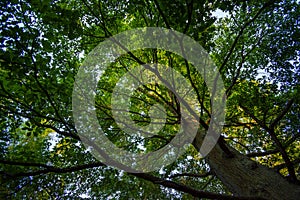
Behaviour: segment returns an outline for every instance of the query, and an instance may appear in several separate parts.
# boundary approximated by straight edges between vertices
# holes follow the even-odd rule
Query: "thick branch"
[[[213,199],[217,199],[224,200],[231,199],[242,200],[258,199],[260,198],[238,197],[234,197],[234,196],[218,194],[194,189],[185,185],[180,184],[172,181],[162,179],[149,174],[143,173],[127,173],[129,174],[149,181],[155,184],[157,184],[180,191],[190,194],[195,197]],[[92,168],[105,166],[104,164],[99,162],[80,165],[72,167],[64,168],[60,168],[49,166],[44,164],[32,163],[19,162],[11,161],[0,160],[0,163],[12,165],[29,166],[43,167],[47,169],[30,172],[23,172],[15,174],[6,173],[2,171],[0,173],[11,177],[15,177],[34,176],[50,173],[66,173],[78,171],[85,169],[89,169]]]
[[[217,194],[215,193],[198,190],[194,189],[184,185],[171,181],[158,178],[149,174],[132,174],[135,176],[150,181],[155,184],[157,184],[170,188],[180,191],[190,194],[195,197],[201,198],[216,199],[224,200],[231,199],[235,199],[239,200],[246,199],[262,199],[264,198],[260,198],[254,197],[256,198],[248,197],[236,197],[228,195]]]

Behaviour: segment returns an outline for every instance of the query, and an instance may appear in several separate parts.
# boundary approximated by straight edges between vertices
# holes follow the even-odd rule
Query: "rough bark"
[[[273,170],[265,166],[263,166],[245,156],[234,149],[226,145],[226,146],[231,153],[231,156],[224,152],[224,146],[222,149],[219,143],[214,148],[209,154],[206,159],[213,172],[233,194],[239,196],[258,197],[267,199],[282,200],[292,200],[299,199],[300,195],[300,186],[295,184],[290,183],[288,180]],[[194,147],[199,150],[202,143],[202,137],[199,133],[193,143]]]

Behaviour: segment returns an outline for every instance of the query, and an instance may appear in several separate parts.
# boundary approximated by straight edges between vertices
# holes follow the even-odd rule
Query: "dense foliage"
[[[226,118],[220,141],[233,148],[243,155],[279,173],[293,184],[299,183],[300,175],[300,70],[299,65],[300,11],[299,4],[294,0],[270,1],[206,1],[180,0],[170,1],[148,0],[117,1],[75,0],[15,0],[11,1],[3,0],[1,4],[0,18],[1,22],[0,37],[1,41],[0,56],[0,152],[0,198],[9,197],[15,199],[75,199],[80,198],[103,199],[189,199],[193,196],[200,197],[225,199],[234,194],[211,168],[207,160],[200,158],[196,149],[191,144],[186,153],[172,164],[152,173],[142,174],[132,174],[107,166],[95,159],[81,143],[72,118],[72,93],[75,76],[84,59],[92,49],[107,38],[123,31],[141,27],[164,27],[181,32],[193,38],[210,54],[221,74],[225,85],[227,97]],[[179,71],[192,85],[197,94],[196,104],[200,109],[199,115],[203,128],[207,130],[211,115],[209,92],[201,76],[195,71],[194,67],[179,56],[159,49],[142,49],[122,56],[109,67],[99,82],[97,90],[96,106],[99,122],[105,130],[110,140],[116,145],[132,152],[146,152],[159,149],[171,140],[179,129],[178,101],[166,87],[148,84],[138,89],[131,98],[132,103],[130,108],[132,119],[142,126],[146,125],[150,122],[149,109],[152,104],[159,103],[167,110],[167,123],[157,136],[140,140],[126,134],[116,125],[110,110],[111,93],[118,79],[130,69],[142,63],[158,63],[167,65]],[[217,16],[215,11],[222,12],[225,16]]]

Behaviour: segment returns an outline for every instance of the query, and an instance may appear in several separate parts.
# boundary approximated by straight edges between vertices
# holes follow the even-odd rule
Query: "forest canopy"
[[[2,0],[0,4],[1,38],[0,57],[0,197],[15,199],[190,199],[297,199],[300,195],[300,71],[299,63],[300,13],[299,2],[295,0],[262,1],[226,0],[213,1],[179,0],[172,1],[148,0],[117,1],[113,0]],[[182,104],[172,90],[160,84],[147,83],[135,89],[129,99],[128,118],[141,128],[139,134],[131,126],[124,131],[117,122],[111,108],[114,89],[122,76],[138,66],[148,63],[169,67],[177,71],[190,84],[196,98],[187,98],[190,105],[198,109],[195,117],[186,123],[196,121],[198,125],[193,127],[197,132],[184,153],[171,163],[151,172],[135,173],[113,167],[93,156],[90,149],[84,145],[73,116],[72,96],[77,74],[95,48],[112,36],[145,27],[153,27],[169,29],[186,35],[201,45],[213,63],[223,82],[226,99],[225,119],[216,145],[206,157],[202,158],[199,153],[203,140],[213,122],[211,92],[203,76],[194,65],[182,56],[160,48],[147,48],[134,50],[121,55],[108,66],[97,83],[95,91],[95,113],[105,135],[114,145],[131,153],[146,153],[158,150],[171,142],[181,130]],[[144,127],[154,122],[161,123],[152,118],[154,104],[165,111],[165,121],[158,133],[149,137],[142,137],[142,130],[152,132]],[[183,134],[189,134],[189,130],[183,129]],[[194,60],[203,58],[199,55]]]

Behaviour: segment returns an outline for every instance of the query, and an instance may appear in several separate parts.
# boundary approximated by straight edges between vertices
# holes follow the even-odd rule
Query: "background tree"
[[[1,131],[0,186],[1,196],[19,199],[71,199],[75,198],[108,199],[189,199],[193,197],[213,199],[295,199],[300,195],[299,178],[300,117],[299,94],[299,6],[297,1],[263,1],[259,3],[255,1],[166,1],[97,1],[92,0],[24,1],[1,1],[0,96],[0,123]],[[196,104],[200,109],[201,129],[187,152],[172,164],[156,172],[135,174],[114,169],[96,160],[82,144],[72,120],[72,94],[74,79],[78,69],[86,55],[104,39],[126,30],[130,30],[138,27],[166,27],[186,34],[201,44],[211,56],[218,67],[224,81],[227,97],[226,120],[219,143],[205,159],[200,159],[198,152],[204,132],[208,129],[211,110],[207,88],[200,75],[196,73],[194,67],[177,55],[157,49],[144,49],[124,55],[110,66],[99,83],[96,105],[99,122],[105,129],[108,136],[116,145],[132,152],[148,152],[159,148],[169,142],[178,130],[179,119],[178,104],[172,93],[162,86],[147,85],[134,93],[131,110],[132,118],[141,126],[149,123],[149,108],[155,101],[167,108],[167,123],[158,136],[136,142],[129,142],[129,136],[117,127],[111,115],[110,106],[111,92],[119,77],[131,68],[143,62],[165,64],[179,71],[192,85],[197,94]],[[211,14],[217,9],[227,12],[227,16],[219,19]]]

